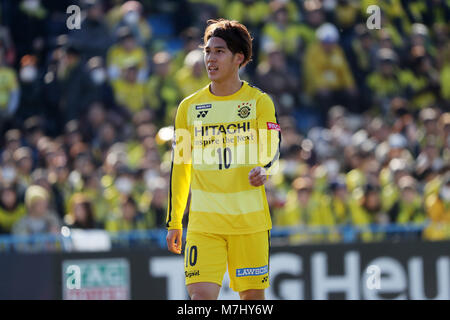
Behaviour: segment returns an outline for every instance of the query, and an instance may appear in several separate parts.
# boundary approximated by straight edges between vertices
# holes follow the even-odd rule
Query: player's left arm
[[[252,169],[249,173],[249,181],[251,185],[256,187],[264,184],[267,180],[267,176],[275,173],[278,168],[278,161],[280,154],[281,133],[281,129],[278,121],[274,104],[271,98],[266,93],[257,100],[257,115],[256,115],[258,131],[259,166]]]

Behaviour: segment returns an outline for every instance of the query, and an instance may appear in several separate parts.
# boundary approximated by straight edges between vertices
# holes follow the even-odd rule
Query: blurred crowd
[[[254,38],[254,55],[251,63],[241,70],[241,77],[270,94],[275,103],[282,130],[280,170],[267,183],[266,190],[275,226],[329,227],[332,231],[324,235],[292,235],[289,242],[342,241],[338,226],[399,225],[425,225],[424,231],[413,233],[376,233],[366,230],[358,234],[359,240],[366,241],[411,237],[429,240],[450,239],[450,231],[450,0],[388,0],[384,1],[328,0],[184,0],[150,1],[92,0],[68,1],[22,0],[1,3],[0,44],[0,233],[21,235],[60,232],[62,226],[84,229],[104,229],[111,232],[163,228],[165,224],[174,117],[179,101],[209,83],[200,46],[207,19],[220,17],[238,20],[246,25]],[[67,7],[77,4],[81,10],[80,28],[69,29]],[[380,6],[379,29],[367,24],[369,5]]]

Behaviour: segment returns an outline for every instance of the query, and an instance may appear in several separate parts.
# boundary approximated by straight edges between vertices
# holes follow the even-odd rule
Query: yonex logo
[[[201,105],[196,105],[196,110],[200,110],[209,109],[213,106],[210,104],[203,104]]]
[[[256,276],[257,276],[269,273],[268,272],[268,265],[265,265],[265,266],[254,268],[244,268],[236,269],[236,277]]]
[[[209,111],[201,111],[197,114],[197,118],[203,117],[202,118],[206,117],[206,116],[208,112]]]

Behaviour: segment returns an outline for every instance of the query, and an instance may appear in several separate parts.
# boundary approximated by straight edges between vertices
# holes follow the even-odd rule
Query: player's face
[[[204,60],[207,71],[208,76],[210,80],[218,82],[233,78],[239,69],[239,64],[242,63],[243,55],[238,53],[234,54],[229,50],[226,43],[222,38],[216,37],[211,37],[206,44],[204,50]]]

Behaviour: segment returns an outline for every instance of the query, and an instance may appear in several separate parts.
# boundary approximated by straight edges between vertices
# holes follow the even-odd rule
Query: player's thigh
[[[192,232],[188,231],[186,241],[184,261],[185,273],[185,278],[186,286],[195,283],[213,283],[221,286],[227,263],[227,245],[225,240],[222,236],[213,234],[197,232]]]
[[[241,235],[230,235],[228,239],[228,270],[230,278],[230,285],[233,290],[240,292],[254,289],[259,290],[263,290],[269,286],[269,261],[270,239],[270,231],[264,231],[256,233]]]

